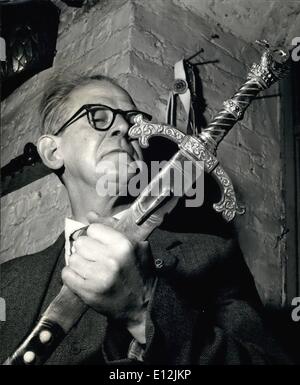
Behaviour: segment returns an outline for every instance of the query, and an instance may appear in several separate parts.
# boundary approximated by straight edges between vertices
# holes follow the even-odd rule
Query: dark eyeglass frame
[[[106,131],[110,129],[114,122],[117,114],[119,114],[127,121],[129,120],[127,116],[131,114],[134,115],[142,114],[147,120],[152,120],[152,116],[144,112],[137,110],[129,110],[125,111],[121,109],[115,109],[109,106],[101,104],[86,104],[81,106],[79,110],[72,115],[59,129],[55,134],[56,135],[82,117],[87,115],[88,121],[92,128],[98,131]],[[112,120],[107,128],[98,128],[95,123],[92,108],[96,107],[102,107],[102,109],[106,109],[110,110],[113,114]]]

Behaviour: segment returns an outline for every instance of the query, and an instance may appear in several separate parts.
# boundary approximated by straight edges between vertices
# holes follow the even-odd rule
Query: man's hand
[[[149,263],[149,252],[148,241],[133,245],[122,233],[103,223],[94,223],[87,228],[87,236],[80,236],[74,243],[75,252],[71,255],[68,266],[63,269],[62,274],[63,282],[87,304],[102,314],[117,320],[123,320],[129,330],[145,322],[145,297],[149,288],[149,272],[143,270]]]

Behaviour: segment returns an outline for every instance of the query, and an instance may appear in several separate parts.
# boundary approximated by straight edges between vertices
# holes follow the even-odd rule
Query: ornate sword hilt
[[[130,136],[139,140],[141,147],[149,147],[149,138],[156,136],[160,136],[168,138],[177,143],[179,148],[185,155],[188,159],[195,162],[200,161],[204,162],[204,171],[212,174],[212,175],[219,185],[222,191],[222,195],[221,200],[213,205],[214,209],[218,212],[221,212],[225,220],[229,221],[233,219],[236,213],[241,214],[244,212],[244,208],[240,207],[237,203],[232,183],[228,175],[220,165],[218,159],[211,152],[200,138],[193,136],[183,134],[181,131],[171,126],[164,124],[154,124],[144,120],[142,115],[138,115],[135,119],[135,125],[130,128],[129,133]]]
[[[229,177],[225,171],[220,165],[216,155],[216,151],[219,144],[234,125],[238,121],[242,119],[247,108],[260,91],[266,89],[283,77],[288,72],[289,66],[289,52],[281,49],[272,47],[265,41],[258,41],[258,43],[265,48],[259,64],[253,64],[247,76],[247,80],[233,97],[224,102],[224,107],[216,116],[208,126],[197,136],[186,135],[174,127],[162,123],[154,124],[148,121],[143,120],[142,114],[135,117],[135,124],[129,129],[129,135],[133,138],[138,139],[142,147],[148,147],[150,138],[154,136],[162,136],[170,139],[177,143],[179,148],[185,154],[187,158],[195,161],[203,161],[205,171],[211,174],[217,182],[221,189],[222,193],[221,200],[213,205],[215,210],[222,213],[222,215],[226,221],[230,221],[234,218],[236,214],[244,214],[245,208],[238,205],[233,185]]]

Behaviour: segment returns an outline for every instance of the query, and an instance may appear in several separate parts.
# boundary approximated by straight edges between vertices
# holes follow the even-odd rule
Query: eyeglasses
[[[144,112],[136,110],[130,110],[126,111],[119,109],[114,109],[108,106],[100,104],[85,104],[73,115],[68,120],[55,134],[56,135],[60,133],[64,129],[82,117],[86,115],[90,125],[96,130],[101,131],[107,131],[113,124],[118,113],[130,124],[134,124],[134,117],[141,113],[146,120],[151,120],[152,116]]]

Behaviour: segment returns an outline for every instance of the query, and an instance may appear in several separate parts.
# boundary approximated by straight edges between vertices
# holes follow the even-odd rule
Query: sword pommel
[[[255,42],[265,48],[259,63],[254,63],[251,68],[247,78],[250,80],[252,79],[256,81],[260,84],[262,89],[266,89],[286,75],[290,68],[290,55],[288,51],[283,49],[279,47],[271,47],[266,40],[260,40]]]

